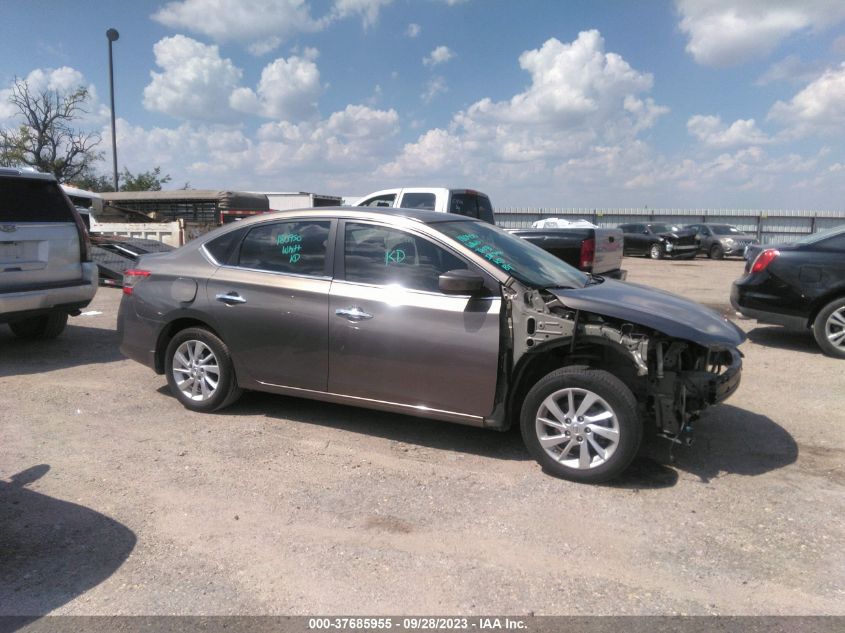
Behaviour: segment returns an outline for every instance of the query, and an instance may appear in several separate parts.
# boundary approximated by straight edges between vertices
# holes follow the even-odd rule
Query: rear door
[[[499,322],[502,303],[498,283],[491,283],[488,297],[476,299],[440,293],[438,286],[439,275],[450,270],[473,266],[449,250],[421,235],[377,223],[347,221],[338,234],[338,254],[329,306],[330,340],[329,392],[413,407],[422,407],[474,416],[487,416],[492,412],[498,374]]]
[[[66,283],[79,282],[82,276],[80,233],[72,207],[55,181],[32,178],[21,178],[0,176],[0,291],[4,292],[61,286]]]
[[[267,384],[325,391],[328,366],[327,310],[330,281],[328,250],[333,222],[327,219],[293,219],[258,224],[249,229],[230,261],[217,269],[207,284],[208,302],[223,339],[231,349],[240,369],[254,380]]]

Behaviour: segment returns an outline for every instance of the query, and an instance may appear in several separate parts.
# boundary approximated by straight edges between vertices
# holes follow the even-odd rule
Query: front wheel
[[[630,390],[622,381],[606,371],[580,368],[564,368],[549,374],[536,383],[524,400],[520,422],[523,439],[533,458],[548,472],[569,480],[585,483],[599,483],[612,479],[624,471],[635,457],[641,441],[643,429],[636,412],[636,401]]]
[[[663,247],[658,243],[656,243],[651,245],[649,253],[651,259],[662,259],[664,255]]]
[[[709,255],[711,259],[719,260],[724,258],[724,250],[720,244],[713,244],[709,252]]]
[[[814,336],[819,346],[826,355],[838,358],[845,358],[845,298],[840,298],[829,303],[818,313],[813,325]]]
[[[215,334],[203,328],[196,327],[183,330],[177,333],[166,347],[165,370],[169,387],[178,400],[188,409],[200,412],[211,412],[230,405],[241,395],[241,389],[238,387],[230,354],[226,345]]]

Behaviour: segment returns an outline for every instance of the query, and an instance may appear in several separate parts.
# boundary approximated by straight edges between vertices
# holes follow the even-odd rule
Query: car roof
[[[31,171],[23,169],[0,167],[0,177],[9,177],[33,179],[42,180],[53,181],[57,180],[53,174]]]
[[[293,217],[316,216],[356,219],[366,219],[373,220],[399,217],[425,224],[430,224],[442,222],[467,220],[468,221],[476,219],[460,215],[419,209],[412,209],[385,207],[364,207],[335,206],[331,207],[313,207],[258,214],[249,218],[234,223],[240,225],[264,222],[275,219],[285,219]]]

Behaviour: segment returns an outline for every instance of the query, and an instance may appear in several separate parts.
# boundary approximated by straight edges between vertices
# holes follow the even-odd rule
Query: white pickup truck
[[[425,209],[440,212],[453,213],[482,220],[489,223],[495,224],[493,210],[489,197],[485,194],[471,189],[455,189],[432,187],[408,187],[382,190],[366,195],[353,205],[356,206],[405,208],[407,209]]]

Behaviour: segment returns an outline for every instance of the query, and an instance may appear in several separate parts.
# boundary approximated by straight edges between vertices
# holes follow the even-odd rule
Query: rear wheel
[[[48,314],[10,323],[10,328],[17,337],[27,339],[50,339],[55,338],[64,331],[68,318],[68,314],[64,312],[53,312]]]
[[[720,244],[713,244],[709,252],[710,259],[715,259],[719,260],[724,258],[724,250]]]
[[[662,244],[656,243],[651,245],[649,253],[651,259],[662,259],[664,255]]]
[[[201,412],[211,412],[225,407],[233,403],[243,391],[238,387],[229,351],[225,343],[210,331],[203,328],[188,328],[176,334],[170,342],[166,350],[165,369],[167,380],[171,391],[186,408]]]
[[[637,417],[635,398],[626,385],[607,371],[579,368],[563,368],[547,375],[530,390],[524,401],[521,414],[521,430],[524,442],[532,456],[546,471],[569,480],[585,483],[600,483],[616,477],[626,469],[635,456],[642,438],[642,425]]]
[[[829,303],[820,311],[815,320],[813,326],[814,336],[819,346],[826,355],[839,358],[845,358],[845,298],[840,298]]]

